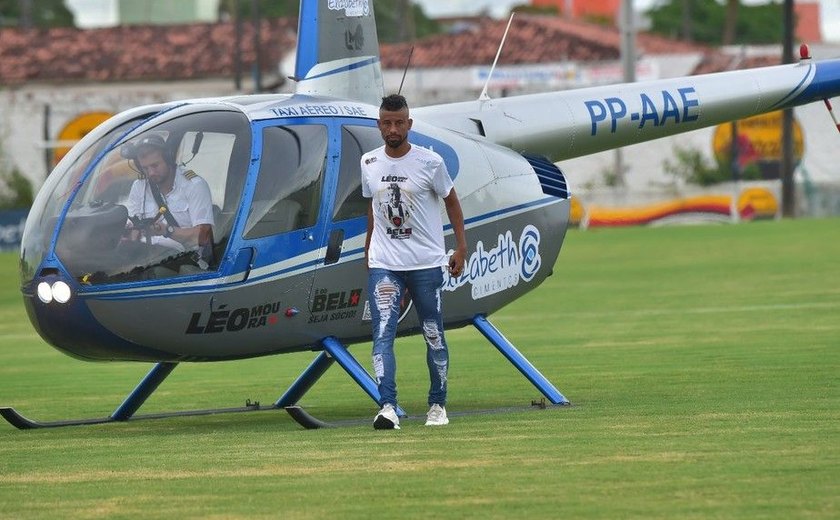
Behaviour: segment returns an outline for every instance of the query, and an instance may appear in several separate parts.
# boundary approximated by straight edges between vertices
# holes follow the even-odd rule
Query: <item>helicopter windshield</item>
[[[157,279],[199,274],[217,269],[230,235],[233,218],[239,205],[250,156],[250,127],[246,116],[234,111],[204,111],[173,117],[161,124],[147,124],[101,156],[87,174],[89,161],[82,161],[68,169],[67,176],[73,179],[83,178],[61,223],[55,249],[56,254],[72,276],[87,284],[96,284]],[[40,219],[53,227],[59,207]]]
[[[32,279],[35,270],[45,255],[56,226],[58,216],[72,193],[74,187],[80,180],[82,175],[104,148],[151,114],[146,113],[108,129],[108,123],[101,125],[90,133],[67,154],[59,163],[41,188],[30,210],[22,240],[20,264],[21,280],[25,282]]]

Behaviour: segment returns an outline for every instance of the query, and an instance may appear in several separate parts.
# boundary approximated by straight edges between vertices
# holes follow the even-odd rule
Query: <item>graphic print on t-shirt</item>
[[[412,229],[410,226],[410,221],[413,210],[410,193],[403,190],[397,182],[391,182],[384,191],[388,192],[379,197],[380,203],[380,210],[390,225],[386,229],[388,236],[392,239],[402,240],[410,238],[412,234]]]

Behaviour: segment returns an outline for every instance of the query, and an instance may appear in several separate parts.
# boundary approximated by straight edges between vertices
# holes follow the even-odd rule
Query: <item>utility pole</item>
[[[19,0],[20,16],[19,22],[19,26],[23,29],[30,29],[34,27],[33,18],[33,0]]]
[[[253,68],[254,88],[255,93],[262,93],[261,58],[262,54],[261,49],[261,18],[259,8],[259,0],[252,0],[251,4],[252,10],[252,19],[254,31],[253,36],[253,42],[255,55]]]
[[[782,163],[781,167],[782,187],[782,213],[784,217],[791,218],[795,217],[795,187],[793,175],[794,166],[793,161],[794,148],[793,141],[793,108],[788,108],[783,111],[782,144]],[[788,64],[793,62],[794,18],[793,0],[784,0],[783,8],[784,18],[783,63]]]
[[[740,0],[727,0],[726,16],[725,21],[724,32],[722,41],[723,45],[731,45],[735,43],[736,37],[736,32]]]
[[[693,41],[692,16],[691,9],[691,0],[681,0],[682,11],[681,24],[681,40],[690,42]]]
[[[410,0],[398,0],[395,7],[396,19],[398,25],[397,42],[413,41],[416,37],[416,29],[414,15],[414,6]]]
[[[622,0],[621,4],[619,25],[621,36],[621,56],[624,82],[630,83],[636,81],[635,73],[636,63],[635,42],[636,34],[634,20],[633,0]],[[616,148],[615,153],[615,161],[616,179],[617,185],[622,187],[626,185],[622,148]]]
[[[624,82],[635,82],[636,57],[635,46],[636,32],[634,22],[633,0],[622,0],[621,7],[621,21],[620,25],[621,35],[621,56],[623,67]]]
[[[234,79],[235,83],[235,88],[237,92],[242,92],[242,16],[240,10],[240,0],[232,0],[233,10],[234,15],[235,33],[234,66],[235,75]]]

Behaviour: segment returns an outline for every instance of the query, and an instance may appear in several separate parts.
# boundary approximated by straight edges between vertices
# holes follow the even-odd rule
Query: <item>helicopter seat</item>
[[[213,228],[213,254],[214,262],[212,262],[213,268],[220,261],[228,243],[235,216],[235,212],[224,212],[217,204],[212,205],[214,225]]]

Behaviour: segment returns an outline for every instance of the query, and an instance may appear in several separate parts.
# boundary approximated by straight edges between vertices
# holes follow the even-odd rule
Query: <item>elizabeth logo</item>
[[[534,227],[529,225],[523,231],[519,244],[521,263],[521,268],[520,272],[521,276],[524,281],[531,281],[541,266],[541,258],[539,254],[539,246],[540,238],[539,231]]]
[[[495,294],[518,285],[520,280],[530,282],[541,268],[541,257],[539,252],[540,234],[538,229],[532,225],[527,225],[523,230],[518,241],[514,240],[511,230],[502,235],[498,235],[496,246],[486,251],[483,241],[477,242],[476,249],[467,260],[464,273],[456,278],[446,274],[443,290],[453,291],[467,283],[472,285],[472,296],[475,300]]]

